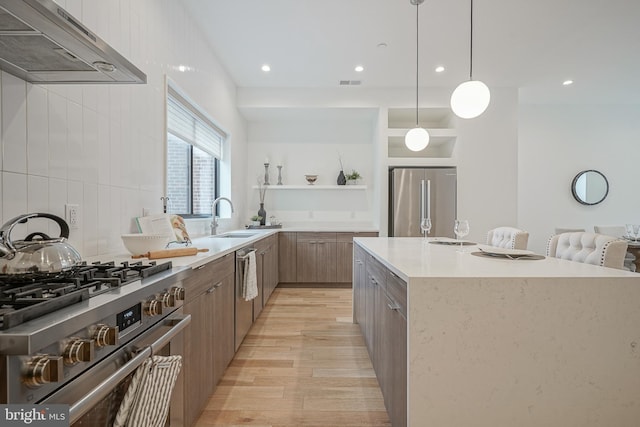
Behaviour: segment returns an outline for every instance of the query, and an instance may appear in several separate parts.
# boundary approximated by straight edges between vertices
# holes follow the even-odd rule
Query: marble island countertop
[[[361,238],[354,238],[363,248],[376,257],[387,267],[406,281],[411,278],[428,277],[479,277],[499,277],[503,278],[514,277],[636,277],[640,286],[640,275],[635,273],[548,257],[542,260],[515,260],[496,258],[479,257],[470,254],[480,249],[491,249],[486,244],[463,246],[464,253],[459,253],[460,246],[427,243],[421,238]]]
[[[407,282],[407,405],[408,426],[419,427],[427,425],[457,427],[475,426],[564,427],[637,426],[640,418],[640,353],[640,274],[547,257],[543,260],[515,260],[487,258],[456,252],[459,248],[425,243],[419,238],[356,238],[353,242]],[[476,251],[479,246],[464,246],[466,252]]]

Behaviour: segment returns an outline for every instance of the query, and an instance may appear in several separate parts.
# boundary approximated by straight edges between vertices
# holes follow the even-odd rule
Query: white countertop
[[[193,239],[191,247],[209,250],[205,252],[201,252],[193,256],[187,256],[159,259],[155,261],[159,262],[171,261],[174,267],[186,267],[195,268],[201,265],[208,263],[229,253],[250,245],[263,238],[279,232],[363,232],[375,232],[379,231],[371,226],[342,225],[339,223],[320,223],[271,229],[243,229],[226,231],[217,236],[202,236]],[[128,261],[133,262],[141,260],[146,262],[147,258],[133,259],[130,254],[120,253],[116,254],[106,254],[83,259],[88,262],[111,260],[118,262]],[[246,233],[253,233],[253,236],[245,238],[237,238],[219,237],[233,232]],[[185,247],[180,245],[171,245],[170,250]]]
[[[485,245],[464,246],[465,253],[458,253],[460,246],[450,246],[425,243],[423,238],[381,238],[357,237],[353,240],[376,257],[387,267],[406,281],[412,278],[434,278],[475,277],[480,278],[497,277],[501,278],[516,277],[536,277],[540,278],[557,277],[635,277],[640,281],[640,275],[626,271],[548,257],[543,260],[514,260],[473,256],[471,252],[478,251],[479,247],[491,248]]]

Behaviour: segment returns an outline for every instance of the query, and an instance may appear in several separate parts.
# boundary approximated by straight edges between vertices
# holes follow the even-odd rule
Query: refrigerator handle
[[[426,201],[427,209],[426,216],[427,218],[431,218],[430,212],[431,188],[431,181],[429,180],[427,180],[426,197]]]
[[[420,185],[420,219],[421,221],[424,217],[425,219],[426,209],[426,182],[425,180],[421,180]]]

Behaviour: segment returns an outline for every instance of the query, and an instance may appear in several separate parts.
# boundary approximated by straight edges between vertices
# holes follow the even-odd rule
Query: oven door
[[[166,318],[93,367],[40,403],[58,404],[69,404],[70,425],[74,427],[86,426],[97,427],[111,427],[134,372],[146,359],[153,355],[183,355],[182,331],[191,322],[191,316],[176,312]],[[183,377],[182,372],[177,379],[171,397],[171,405],[167,424],[176,427],[183,426]]]

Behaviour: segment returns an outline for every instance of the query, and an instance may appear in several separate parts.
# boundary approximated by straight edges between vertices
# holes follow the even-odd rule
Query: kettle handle
[[[10,238],[10,233],[17,224],[21,223],[25,223],[30,219],[39,217],[51,219],[59,225],[60,229],[60,237],[67,239],[69,236],[69,227],[65,220],[55,215],[46,213],[31,213],[18,216],[10,220],[0,228],[0,252],[4,255],[16,253],[16,250]]]

